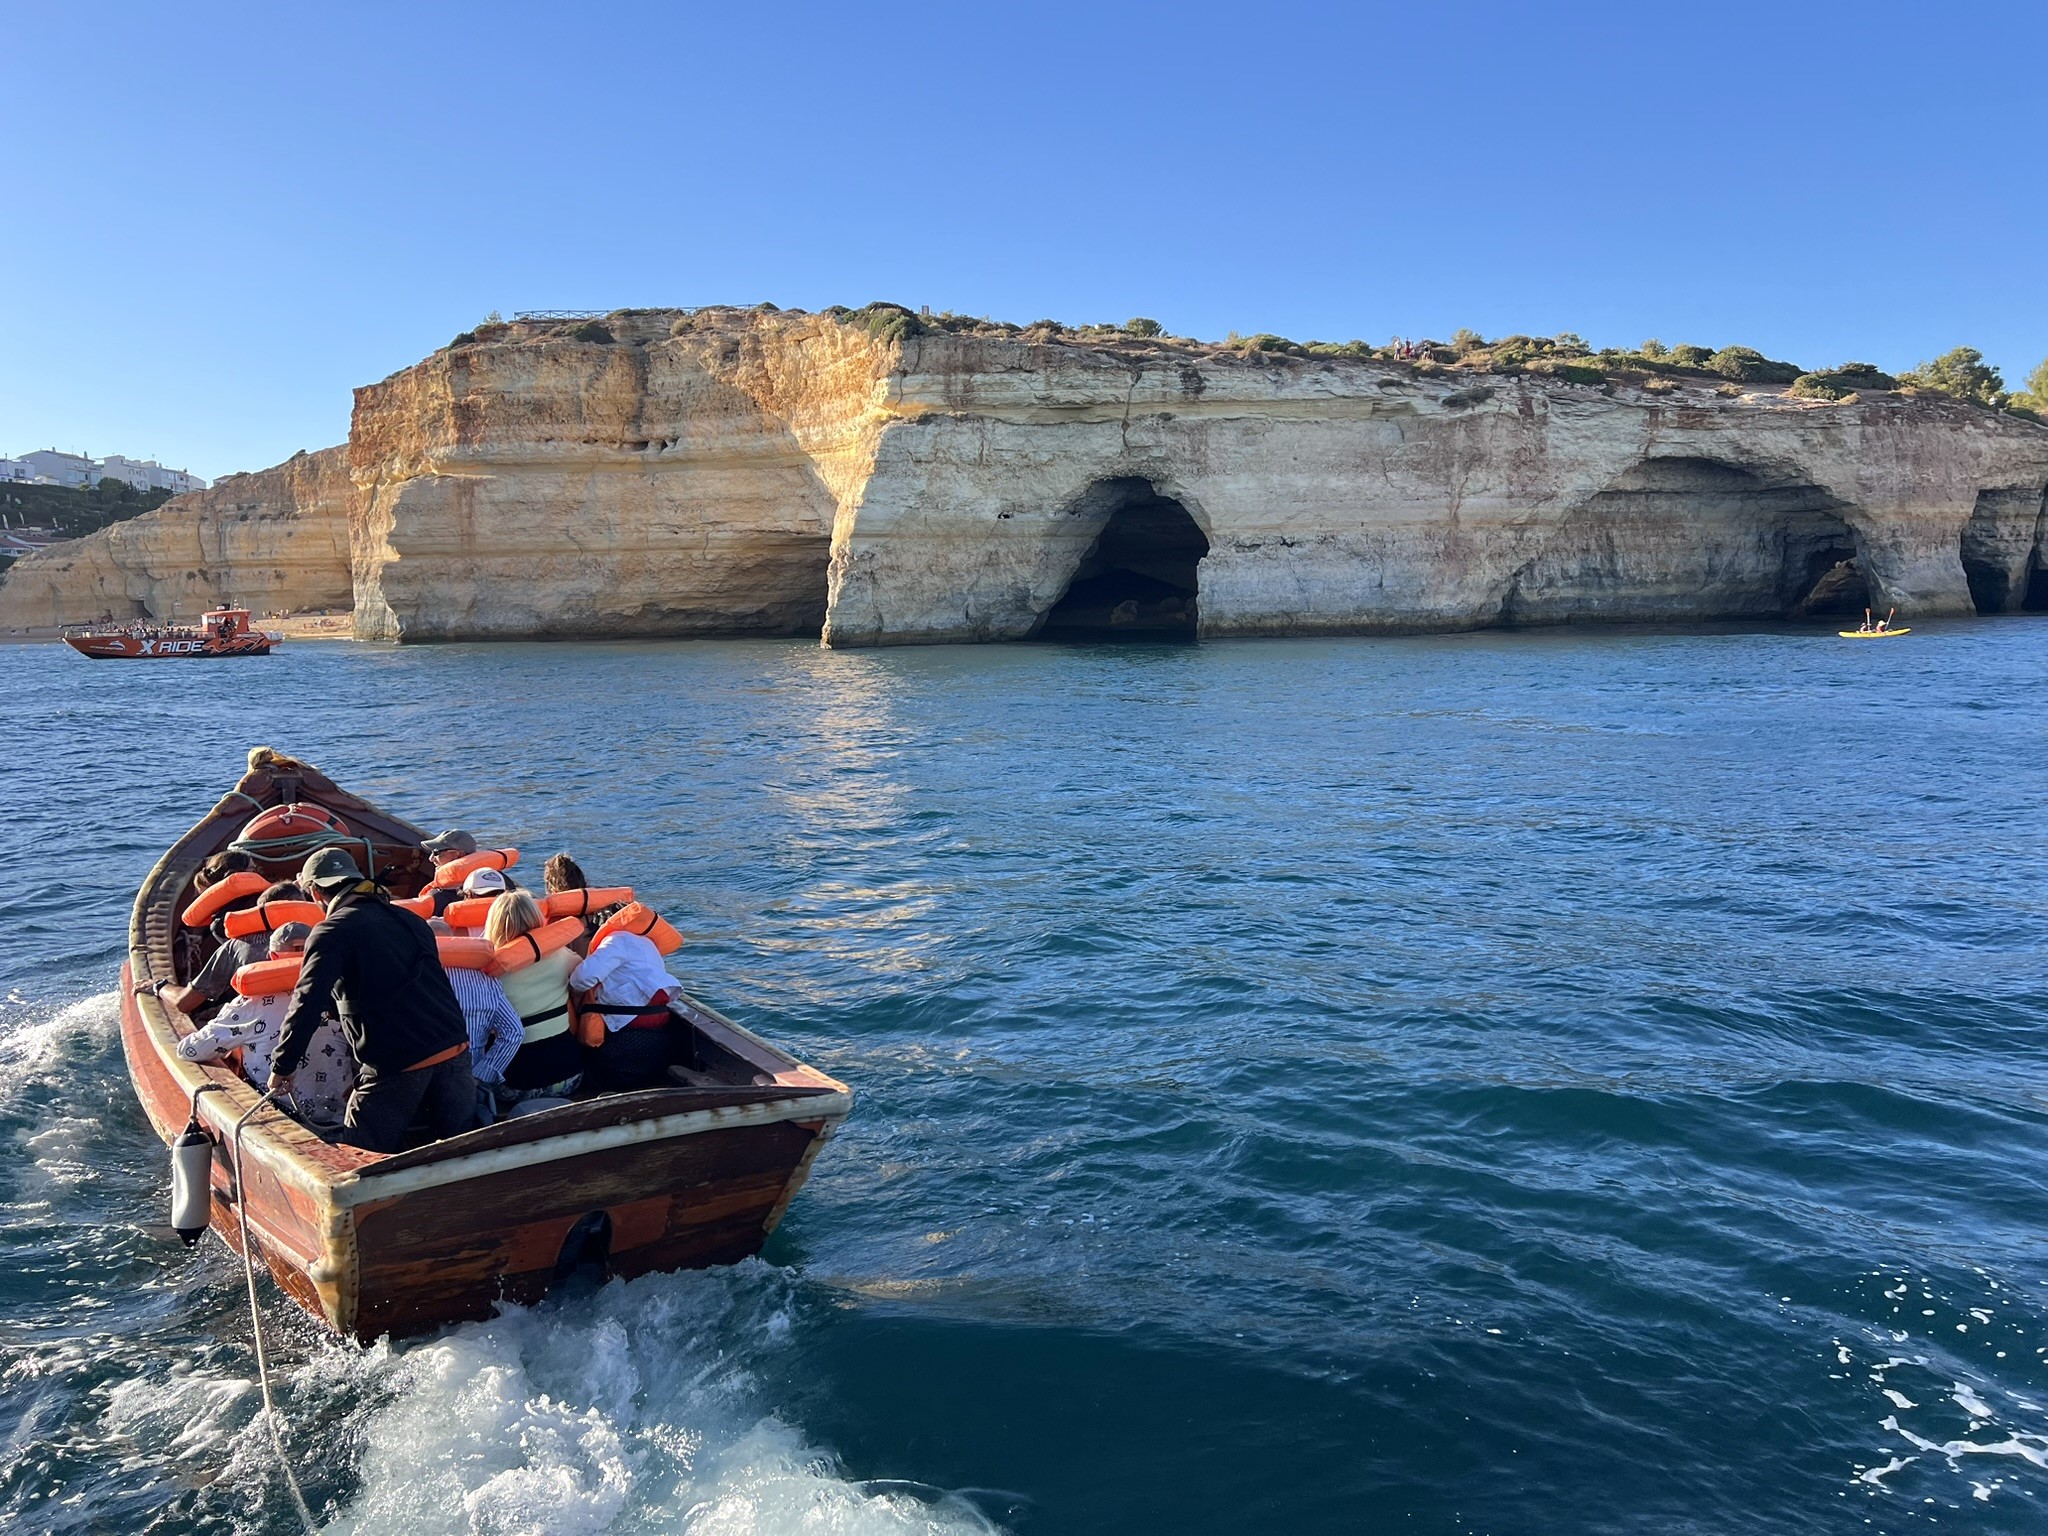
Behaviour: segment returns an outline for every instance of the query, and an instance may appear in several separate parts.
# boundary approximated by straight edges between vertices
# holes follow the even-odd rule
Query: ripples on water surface
[[[126,1088],[111,993],[134,889],[155,856],[232,782],[252,741],[298,752],[415,821],[578,854],[599,880],[630,879],[694,937],[682,960],[691,987],[856,1086],[860,1102],[760,1263],[607,1287],[397,1349],[336,1346],[283,1308],[294,1446],[336,1529],[370,1532],[1363,1530],[1521,1532],[2042,1529],[2048,1489],[2048,1267],[2043,1256],[2048,754],[2040,713],[2048,624],[1937,625],[1886,648],[1791,634],[1563,633],[1135,649],[967,648],[836,654],[783,643],[385,649],[307,645],[240,667],[102,668],[49,647],[0,646],[4,885],[0,909],[0,1526],[73,1531],[289,1530],[261,1445],[237,1270],[214,1241],[189,1257],[161,1230],[163,1157]]]

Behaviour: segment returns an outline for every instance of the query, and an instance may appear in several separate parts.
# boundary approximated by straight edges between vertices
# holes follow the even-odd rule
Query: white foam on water
[[[1918,1458],[1910,1457],[1899,1458],[1895,1456],[1883,1467],[1867,1469],[1857,1475],[1857,1480],[1879,1487],[1884,1487],[1883,1478],[1902,1469]]]
[[[106,1137],[105,1127],[97,1117],[60,1115],[39,1129],[24,1132],[20,1142],[33,1160],[33,1175],[22,1180],[23,1193],[71,1188],[93,1182],[98,1176],[93,1156]]]
[[[38,1008],[10,1017],[0,1016],[0,1108],[7,1108],[26,1089],[38,1083],[56,1081],[62,1074],[57,1070],[67,1054],[82,1058],[99,1055],[119,1031],[119,995],[113,990],[71,1002],[44,1016]]]
[[[1951,1399],[1973,1419],[1990,1420],[1996,1417],[1993,1409],[1967,1383],[1957,1382],[1952,1386]]]
[[[171,1461],[232,1456],[235,1437],[251,1422],[257,1406],[256,1383],[250,1379],[175,1370],[165,1378],[120,1381],[108,1388],[103,1424],[110,1433],[130,1441],[149,1454]]]
[[[782,1531],[854,1536],[990,1531],[989,1522],[963,1500],[865,1488],[776,1413],[758,1373],[802,1372],[801,1329],[791,1327],[796,1285],[788,1274],[754,1260],[729,1270],[616,1282],[563,1306],[521,1310],[404,1348],[325,1352],[294,1378],[294,1389],[331,1392],[337,1368],[355,1377],[358,1490],[327,1530],[364,1536],[590,1536],[614,1530],[687,1532],[694,1536],[765,1536]]]

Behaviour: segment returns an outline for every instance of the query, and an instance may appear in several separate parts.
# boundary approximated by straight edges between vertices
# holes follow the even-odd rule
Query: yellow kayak
[[[1911,633],[1910,626],[1880,631],[1838,631],[1839,637],[1852,639],[1875,638],[1890,638]]]

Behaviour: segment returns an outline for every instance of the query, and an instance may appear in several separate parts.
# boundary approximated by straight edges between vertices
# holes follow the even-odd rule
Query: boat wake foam
[[[0,1003],[0,1112],[12,1108],[22,1094],[40,1084],[59,1085],[102,1062],[119,1033],[119,993],[110,990],[63,1005],[50,1013],[11,997]]]
[[[356,1491],[329,1528],[335,1531],[574,1536],[620,1529],[719,1533],[951,1533],[995,1530],[974,1506],[954,1496],[922,1497],[898,1485],[862,1487],[769,1407],[756,1373],[795,1364],[795,1279],[758,1260],[731,1269],[615,1282],[563,1304],[513,1312],[405,1349],[327,1350],[305,1366],[294,1385],[322,1397],[336,1384],[318,1379],[339,1370],[355,1378],[347,1395],[364,1404],[335,1438],[360,1444]]]

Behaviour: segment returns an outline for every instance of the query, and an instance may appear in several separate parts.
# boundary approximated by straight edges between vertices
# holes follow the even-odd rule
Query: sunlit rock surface
[[[886,340],[854,321],[765,310],[622,311],[595,328],[543,322],[490,327],[357,394],[349,446],[348,533],[342,551],[359,635],[368,638],[821,633],[834,646],[1099,634],[1275,635],[1855,613],[1867,602],[1914,618],[2048,606],[2043,510],[2048,490],[2048,429],[2015,417],[1898,393],[1827,403],[1688,381],[1658,392],[1353,360],[1242,353],[1185,341],[941,333]],[[115,559],[113,537],[61,577],[48,555],[23,594],[0,588],[0,612],[79,612],[112,589],[153,606],[181,581],[220,583],[209,562]],[[193,516],[183,497],[156,520]]]
[[[0,583],[0,627],[12,628],[86,622],[109,616],[121,622],[144,617],[189,619],[222,602],[238,602],[256,611],[346,609],[353,601],[349,551],[349,509],[352,497],[345,446],[295,456],[270,470],[225,477],[208,489],[176,496],[156,510],[19,560]]]

